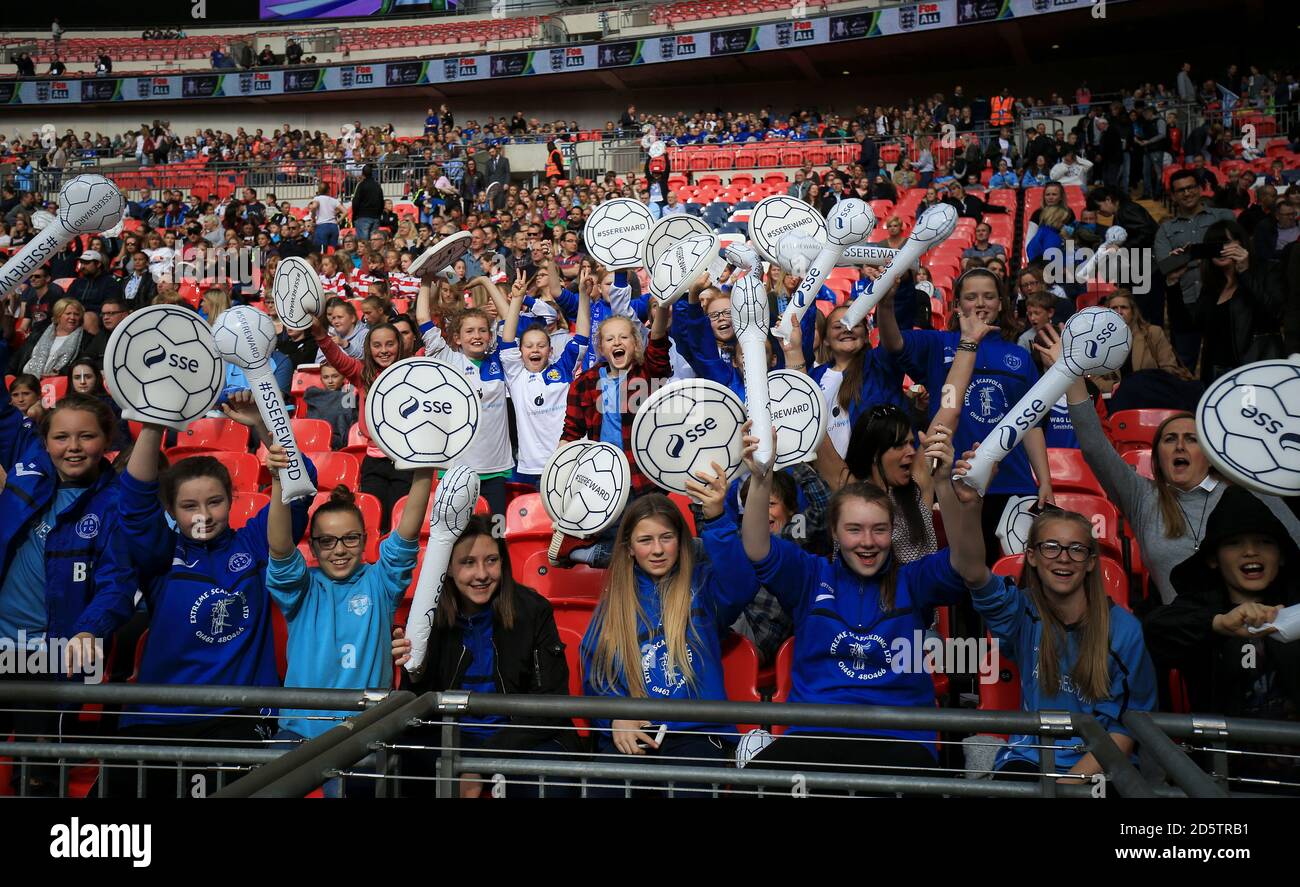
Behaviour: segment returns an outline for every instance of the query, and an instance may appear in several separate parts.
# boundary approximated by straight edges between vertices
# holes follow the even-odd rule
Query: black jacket
[[[361,218],[369,218],[378,219],[383,211],[384,203],[384,196],[381,185],[372,177],[364,177],[358,185],[352,199],[352,213],[354,222]]]
[[[515,625],[509,630],[496,618],[493,624],[493,640],[496,650],[496,691],[505,694],[569,695],[569,669],[550,602],[528,587],[515,585]],[[448,628],[435,625],[429,641],[424,672],[416,682],[403,668],[400,687],[418,693],[456,689],[472,664],[472,656],[462,642],[462,631],[458,625]],[[549,739],[558,739],[576,748],[576,736],[568,719],[511,718],[509,724],[529,729],[501,728],[485,746],[493,748],[516,748],[533,747]],[[535,728],[553,726],[555,732]]]
[[[1220,292],[1202,284],[1196,308],[1196,315],[1204,333],[1217,335],[1226,333],[1236,367],[1267,356],[1256,353],[1256,337],[1280,333],[1285,298],[1280,268],[1276,266],[1269,268],[1252,267],[1239,276],[1236,292],[1228,303],[1228,330],[1210,330]],[[1202,378],[1207,384],[1212,380],[1213,369],[1209,360],[1202,360]]]
[[[1124,228],[1127,233],[1125,248],[1152,248],[1158,226],[1151,214],[1138,203],[1132,200],[1122,199],[1114,219],[1114,223]]]

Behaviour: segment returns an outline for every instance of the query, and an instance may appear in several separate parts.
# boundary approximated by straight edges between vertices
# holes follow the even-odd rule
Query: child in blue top
[[[136,567],[150,616],[149,634],[140,667],[140,682],[160,684],[279,686],[269,600],[265,587],[268,509],[264,508],[238,531],[229,526],[233,487],[227,468],[214,456],[198,456],[180,460],[159,479],[159,452],[163,435],[162,426],[144,425],[120,480],[122,525],[131,562]],[[139,705],[121,718],[122,733],[183,739],[261,740],[268,726],[253,718],[220,718],[238,708]],[[222,406],[227,417],[256,430],[264,442],[273,440],[262,423],[250,391],[236,393]],[[158,772],[147,778],[146,793],[175,794],[174,774]],[[298,539],[307,525],[308,498],[291,504],[293,538]],[[110,786],[123,781],[113,792],[135,793],[134,772],[123,770],[110,775]],[[315,465],[303,458],[310,477],[315,480]]]
[[[771,468],[753,463],[758,439],[746,435],[745,459],[752,473],[742,531],[743,545],[758,578],[793,616],[795,641],[790,702],[931,707],[935,701],[932,676],[912,666],[921,658],[915,649],[928,627],[925,613],[933,607],[956,602],[990,580],[980,534],[962,530],[978,524],[981,500],[972,488],[951,482],[953,451],[946,433],[922,438],[926,456],[940,465],[934,482],[952,547],[903,565],[892,551],[893,512],[888,494],[874,485],[857,483],[842,488],[831,499],[827,520],[836,552],[830,561],[811,555],[792,542],[771,534],[766,507],[772,484]],[[762,765],[843,767],[934,767],[934,734],[923,731],[826,729],[797,725],[754,758]],[[843,742],[825,738],[850,733],[895,737],[909,742]]]
[[[1124,753],[1132,754],[1135,744],[1121,720],[1126,710],[1153,711],[1157,704],[1155,674],[1138,619],[1112,602],[1105,594],[1091,522],[1084,515],[1052,509],[1036,517],[1029,533],[1023,572],[1018,583],[999,577],[971,593],[974,605],[1000,643],[999,654],[1011,656],[1020,670],[1022,710],[1083,712],[1093,716]],[[1017,735],[998,754],[994,768],[1001,772],[1039,773],[1039,736]],[[1092,753],[1080,754],[1077,737],[1061,737],[1054,741],[1056,772],[1082,778],[1103,770]]]
[[[8,392],[0,387],[0,465],[8,469],[0,501],[0,639],[23,652],[43,647],[52,655],[63,651],[64,661],[50,664],[50,670],[89,677],[102,665],[103,643],[131,616],[136,579],[118,533],[119,481],[104,456],[116,423],[115,415],[100,398],[79,394],[66,395],[35,424],[11,403]]]
[[[715,475],[703,483],[691,484],[691,495],[703,502],[702,552],[695,547],[680,511],[664,494],[652,493],[633,499],[622,517],[606,586],[581,645],[585,695],[626,696],[655,699],[725,699],[719,638],[758,591],[757,581],[741,547],[734,522],[724,514],[725,476],[715,463]],[[722,759],[729,757],[734,736],[726,743],[716,734],[734,732],[733,727],[695,722],[669,722],[666,738],[658,745],[647,720],[599,721],[598,750],[604,753]]]
[[[347,689],[390,688],[393,676],[389,639],[395,610],[410,582],[418,560],[420,531],[431,493],[433,469],[416,469],[399,523],[380,545],[378,563],[368,564],[363,560],[367,531],[351,490],[341,484],[312,516],[308,536],[319,566],[310,568],[294,541],[291,508],[280,501],[278,475],[274,472],[267,528],[270,559],[266,575],[267,590],[285,616],[288,630],[285,686]],[[281,710],[277,739],[312,739],[336,725],[333,720],[321,720],[318,716],[345,718],[352,713]],[[268,459],[284,457],[281,448],[272,446]]]

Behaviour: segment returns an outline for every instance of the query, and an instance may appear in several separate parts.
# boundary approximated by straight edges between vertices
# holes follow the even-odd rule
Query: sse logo
[[[163,346],[159,345],[144,354],[142,360],[146,368],[152,368],[166,359],[171,367],[193,373],[197,372],[199,368],[198,360],[173,353],[169,354]]]
[[[403,419],[407,419],[420,409],[426,412],[441,414],[450,414],[453,405],[448,402],[430,401],[424,401],[411,397],[399,407],[398,412]]]
[[[667,451],[670,457],[675,458],[679,457],[687,442],[697,441],[708,432],[717,429],[717,421],[712,418],[708,418],[687,430],[684,436],[675,434],[670,437],[668,442]]]

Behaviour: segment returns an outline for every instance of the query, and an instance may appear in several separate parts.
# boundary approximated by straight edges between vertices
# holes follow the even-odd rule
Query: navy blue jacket
[[[248,686],[279,686],[271,618],[272,604],[265,583],[269,554],[267,527],[269,505],[238,530],[226,529],[219,537],[205,541],[192,540],[168,525],[160,500],[157,482],[145,483],[124,472],[120,481],[122,492],[122,520],[131,561],[136,565],[150,614],[150,633],[140,667],[140,683]],[[121,718],[124,725],[143,723],[174,723],[232,710],[190,707],[138,706],[135,714]],[[291,504],[293,537],[297,541],[307,528],[309,496]],[[316,481],[315,466],[304,457],[309,476]],[[165,714],[159,712],[184,712],[189,718]]]
[[[117,477],[107,460],[101,460],[99,476],[72,505],[56,516],[54,526],[46,537],[45,603],[48,616],[47,637],[69,638],[84,631],[105,639],[131,616],[137,581],[124,550],[119,518]],[[10,468],[0,500],[0,548],[3,553],[3,571],[7,574],[15,553],[36,520],[49,508],[58,488],[58,474],[36,430],[11,403],[7,389],[0,387],[0,465]],[[7,348],[0,343],[0,365],[6,357]]]

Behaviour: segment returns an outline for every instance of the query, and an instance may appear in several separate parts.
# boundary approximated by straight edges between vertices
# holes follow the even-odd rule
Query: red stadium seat
[[[358,465],[365,458],[369,444],[368,438],[364,436],[359,423],[354,423],[349,430],[347,444],[342,451],[352,454],[358,461]]]
[[[1058,492],[1067,491],[1090,493],[1102,495],[1103,490],[1095,474],[1087,464],[1080,450],[1068,448],[1048,448],[1049,469],[1053,490]]]
[[[582,565],[571,567],[557,567],[550,564],[545,548],[531,552],[522,562],[516,562],[512,551],[513,572],[518,582],[531,588],[549,599],[598,600],[603,592],[607,571]]]
[[[1182,412],[1174,409],[1138,409],[1117,412],[1110,417],[1108,435],[1120,454],[1129,449],[1142,448],[1151,448],[1153,438],[1160,424],[1168,418]]]
[[[733,632],[724,639],[721,644],[724,685],[727,699],[731,701],[756,703],[763,701],[758,687],[759,665],[759,654],[752,642],[747,638]],[[738,724],[736,728],[743,733],[758,726],[757,724]]]
[[[53,408],[55,404],[67,394],[68,386],[68,379],[66,375],[43,377],[40,382],[41,400],[42,405],[47,409]]]
[[[240,529],[259,512],[270,503],[269,497],[265,494],[257,492],[234,492],[228,519],[231,529]]]
[[[175,458],[182,458],[186,455],[216,452],[247,452],[250,438],[248,427],[228,418],[200,418],[190,423],[186,430],[177,434],[177,444],[168,450],[169,459],[175,453]]]
[[[533,492],[518,496],[507,505],[505,530],[508,541],[527,536],[550,540],[553,532],[552,521],[542,505],[540,493]]]
[[[684,518],[689,532],[693,536],[698,535],[696,530],[694,517],[691,507],[691,500],[688,496],[677,493],[669,493],[669,497],[677,506]]]
[[[317,490],[329,491],[337,486],[342,485],[354,490],[358,490],[359,478],[359,463],[353,454],[346,452],[323,451],[325,452],[305,452],[304,455],[312,461],[317,471]]]
[[[221,452],[211,454],[230,470],[232,489],[236,492],[259,492],[261,466],[255,455],[245,452]]]
[[[1152,450],[1148,448],[1132,448],[1124,451],[1121,455],[1125,462],[1131,465],[1139,475],[1149,480],[1153,480],[1152,461]]]

